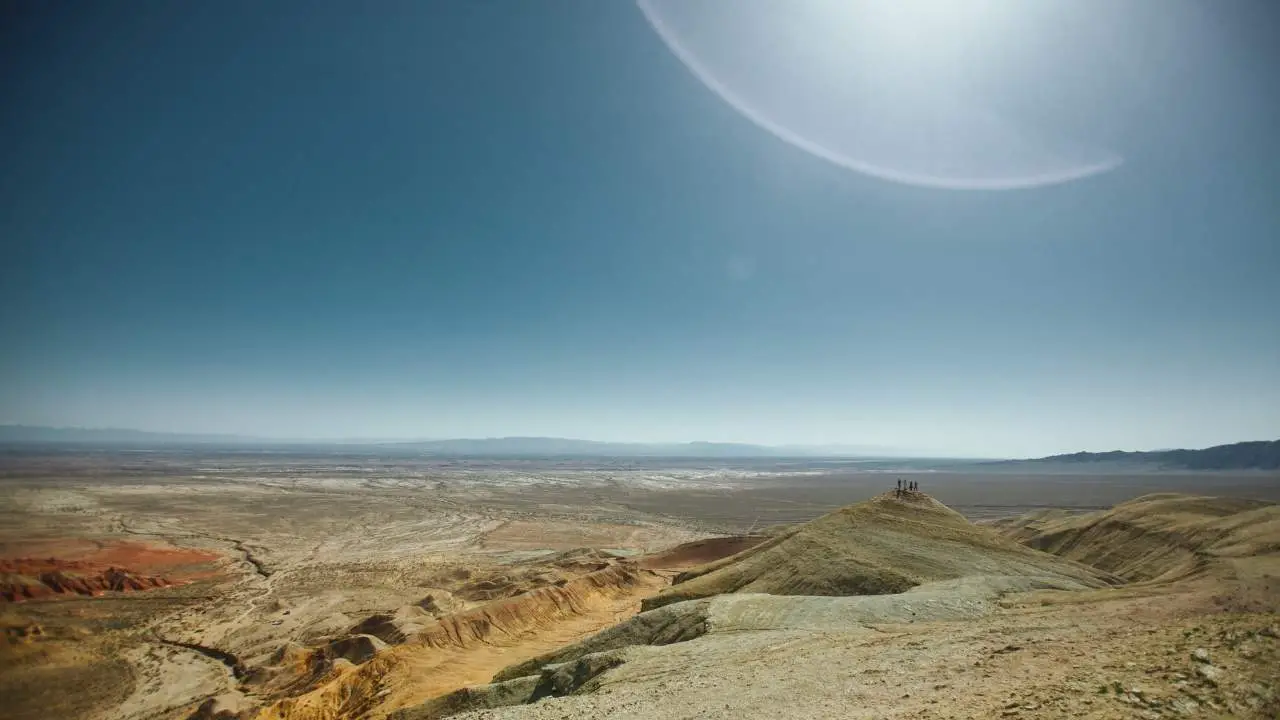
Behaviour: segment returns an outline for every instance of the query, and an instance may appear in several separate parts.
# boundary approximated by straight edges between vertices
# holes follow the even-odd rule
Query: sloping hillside
[[[901,593],[923,583],[973,576],[1027,576],[1060,578],[1100,587],[1114,580],[1102,572],[1032,550],[975,524],[923,493],[885,494],[862,503],[843,508],[735,555],[679,574],[674,585],[644,603],[645,610],[670,603],[727,593],[836,596]]]
[[[674,717],[986,718],[991,717],[1278,717],[1280,698],[1273,674],[1280,660],[1279,588],[1270,588],[1280,551],[1276,506],[1246,501],[1166,495],[1149,496],[1088,517],[1041,511],[992,529],[973,527],[927,497],[888,495],[829,515],[748,550],[688,572],[682,585],[708,590],[758,584],[780,589],[866,587],[924,580],[903,592],[842,597],[793,596],[739,592],[666,603],[589,637],[507,668],[486,685],[468,687],[395,712],[394,720],[433,720],[454,716],[471,720],[523,720]],[[1223,591],[1258,580],[1254,595],[1271,603],[1223,606]],[[1064,559],[1012,543],[1015,537],[1063,554]],[[1114,588],[1112,571],[1138,582]],[[1085,568],[1070,557],[1098,563],[1102,569]]]
[[[361,664],[340,663],[332,652],[295,657],[281,656],[282,664],[294,666],[288,677],[323,681],[312,691],[271,704],[257,715],[258,720],[329,720],[334,718],[381,717],[396,707],[417,702],[467,684],[481,681],[516,658],[533,656],[600,629],[633,612],[637,600],[663,584],[662,579],[629,563],[617,563],[558,585],[543,587],[512,597],[502,598],[463,612],[446,615],[424,626],[404,643],[358,659]],[[316,657],[330,660],[318,674],[313,667]]]
[[[1280,505],[1244,499],[1165,494],[1152,494],[1127,502],[1108,510],[1079,515],[1033,514],[992,525],[1001,533],[1028,546],[1113,573],[1131,582],[1166,582],[1191,578],[1208,572],[1250,575],[1246,566],[1274,561],[1280,554]],[[1280,598],[1280,581],[1274,590]]]
[[[605,567],[565,582],[437,618],[389,648],[362,634],[304,655],[280,655],[281,677],[315,688],[264,708],[257,720],[334,720],[359,717],[428,720],[447,717],[533,719],[801,716],[828,717],[1092,717],[1109,719],[1231,713],[1234,717],[1273,717],[1280,708],[1280,690],[1272,682],[1280,656],[1280,562],[1280,507],[1254,501],[1155,494],[1088,516],[1046,510],[990,525],[975,525],[926,495],[887,493],[768,538],[723,538],[690,543],[635,562],[600,555]],[[661,574],[688,567],[637,616],[635,603],[664,584]],[[736,554],[690,568],[689,564],[741,548]]]

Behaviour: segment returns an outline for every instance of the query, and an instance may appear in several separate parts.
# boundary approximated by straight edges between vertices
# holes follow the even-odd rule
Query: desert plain
[[[9,448],[0,455],[1,716],[23,719],[347,718],[950,717],[1279,717],[1280,692],[1280,476],[1273,472],[1172,472],[835,459],[455,458],[316,447],[126,449]],[[920,484],[909,497],[894,492],[898,480]]]

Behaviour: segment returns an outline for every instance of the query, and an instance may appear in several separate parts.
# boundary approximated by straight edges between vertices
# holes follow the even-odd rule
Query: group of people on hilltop
[[[918,491],[918,481],[907,481],[904,487],[904,483],[900,477],[897,481],[897,487],[895,490],[895,497],[901,497],[908,492],[912,493]]]

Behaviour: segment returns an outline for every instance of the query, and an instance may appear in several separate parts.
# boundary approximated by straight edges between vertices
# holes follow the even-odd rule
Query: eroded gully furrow
[[[240,554],[242,562],[252,570],[250,583],[255,575],[263,585],[259,595],[248,599],[246,609],[233,621],[234,625],[256,610],[258,601],[271,594],[271,577],[273,573],[252,551],[244,540],[199,532],[159,532],[138,530],[130,527],[122,518],[116,517],[116,523],[119,530],[127,534],[162,538],[166,540],[181,538],[211,540],[229,544]],[[240,682],[247,675],[248,669],[234,653],[204,644],[170,639],[160,634],[156,628],[171,618],[164,618],[153,625],[150,634],[153,641],[160,644],[193,652],[217,662],[229,673],[229,692],[240,694]],[[185,609],[175,614],[182,614]]]
[[[264,579],[268,578],[272,575],[272,571],[265,566],[261,561],[253,555],[246,544],[242,541],[229,538],[217,538],[220,540],[231,543],[243,556],[243,560],[254,568],[255,572]]]
[[[232,676],[237,682],[243,679],[247,673],[247,669],[235,654],[216,648],[200,644],[174,640],[155,634],[154,639],[159,643],[192,651],[215,660],[228,668]]]
[[[137,530],[128,526],[121,518],[117,517],[116,524],[121,532],[134,535],[158,537],[168,540],[175,538],[193,538],[207,540],[213,540],[230,544],[242,557],[242,561],[252,567],[255,573],[264,579],[269,578],[273,572],[258,558],[254,555],[245,542],[239,539],[198,532],[161,532]]]

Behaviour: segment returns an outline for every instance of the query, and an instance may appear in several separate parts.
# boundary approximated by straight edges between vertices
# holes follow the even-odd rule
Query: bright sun
[[[1056,37],[1037,38],[1037,34],[1053,33],[1054,1],[1004,0],[639,0],[640,8],[664,42],[699,79],[745,116],[784,140],[832,162],[877,177],[917,185],[963,189],[1006,189],[1058,183],[1103,172],[1119,165],[1122,159],[1099,142],[1067,132],[1040,117],[1033,123],[1024,117],[1052,88],[1028,79],[1026,68],[1047,62]]]

